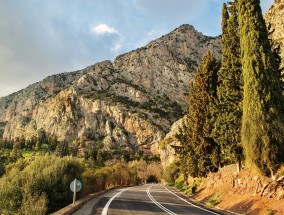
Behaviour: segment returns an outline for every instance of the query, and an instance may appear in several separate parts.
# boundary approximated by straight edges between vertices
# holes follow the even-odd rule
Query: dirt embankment
[[[193,197],[194,198],[207,204],[226,210],[240,214],[261,215],[284,214],[284,164],[280,169],[276,175],[274,180],[266,177],[264,177],[245,168],[238,175],[236,172],[236,165],[232,165],[221,168],[219,172],[209,174],[207,178],[203,180]]]

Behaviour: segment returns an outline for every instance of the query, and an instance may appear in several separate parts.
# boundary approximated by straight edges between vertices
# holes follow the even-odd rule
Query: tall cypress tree
[[[193,83],[190,90],[189,105],[189,111],[185,121],[185,126],[182,132],[183,133],[182,137],[179,137],[183,145],[183,150],[181,154],[181,160],[187,167],[187,173],[193,177],[200,176],[204,176],[209,172],[217,170],[219,163],[219,147],[212,137],[212,133],[213,125],[212,121],[213,117],[213,108],[214,100],[216,96],[217,74],[219,67],[219,65],[213,55],[208,51],[205,55],[198,69]]]
[[[228,39],[229,39],[228,32],[229,34],[228,29],[229,31],[228,26],[229,14],[228,10],[227,5],[228,4],[224,3],[222,9],[222,38],[221,36],[222,42],[222,68],[224,67],[224,63],[228,62],[229,55],[228,50],[229,52],[229,46]]]
[[[262,14],[259,0],[238,0],[238,17],[241,52],[241,60],[243,73],[244,85],[243,114],[241,137],[247,163],[259,169],[264,174],[268,175],[273,173],[276,164],[284,161],[284,104],[281,86],[281,81],[277,72],[277,65],[273,57],[268,37],[268,34]]]
[[[213,131],[215,140],[220,144],[222,150],[222,154],[225,160],[231,162],[238,162],[238,167],[240,167],[240,162],[242,158],[241,135],[240,136],[242,114],[243,82],[240,57],[240,44],[238,30],[238,22],[237,17],[236,2],[229,2],[230,6],[227,8],[226,4],[223,5],[222,20],[222,66],[218,73],[218,86],[217,90],[218,100],[216,107],[216,116],[215,127]],[[230,13],[229,17],[228,9]]]

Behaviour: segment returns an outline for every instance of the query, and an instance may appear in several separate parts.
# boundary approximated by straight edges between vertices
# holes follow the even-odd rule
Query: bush
[[[84,172],[83,171],[82,178],[83,185],[82,196],[92,193],[100,191],[110,187],[124,185],[136,185],[138,180],[137,181],[137,176],[136,169],[132,164],[118,163],[113,166],[112,167],[108,166],[100,168],[101,169],[88,170]]]
[[[185,182],[184,174],[179,174],[178,178],[175,180],[175,187],[181,191],[185,191],[186,189],[186,180]]]
[[[80,164],[76,159],[68,157],[61,158],[54,156],[49,156],[39,156],[29,160],[29,161],[21,159],[14,164],[8,166],[6,174],[0,178],[0,204],[1,212],[5,214],[15,214],[19,213],[30,214],[44,214],[48,208],[48,212],[53,212],[71,203],[72,201],[72,193],[69,187],[70,183],[75,177],[80,178],[82,170]]]
[[[194,180],[193,184],[189,186],[189,187],[186,192],[187,194],[191,195],[195,193],[197,189],[198,186],[202,183],[202,179],[198,178],[199,179]]]
[[[219,204],[222,200],[220,195],[218,193],[214,193],[211,197],[206,203],[207,205],[211,206],[215,206]]]
[[[173,186],[176,178],[179,172],[180,172],[179,165],[180,167],[180,163],[177,161],[171,164],[164,170],[163,174],[163,178],[168,185]]]
[[[30,214],[42,215],[46,214],[47,210],[47,204],[48,202],[47,197],[44,192],[41,195],[37,194],[31,195],[27,195],[23,201],[21,208],[21,213],[25,215],[32,215]]]

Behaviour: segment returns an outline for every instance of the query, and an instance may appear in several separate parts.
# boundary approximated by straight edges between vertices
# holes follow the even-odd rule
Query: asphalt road
[[[118,189],[102,197],[97,203],[94,211],[96,215],[132,215],[130,214],[139,215],[149,215],[158,214],[156,215],[169,214],[173,215],[177,214],[198,215],[215,215],[220,213],[211,211],[207,209],[194,205],[178,196],[166,187],[161,185],[153,184],[145,184],[147,185],[138,186],[127,188]]]

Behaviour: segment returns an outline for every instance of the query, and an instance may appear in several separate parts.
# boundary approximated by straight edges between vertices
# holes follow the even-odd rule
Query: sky
[[[114,60],[116,56],[143,46],[149,42],[166,34],[183,24],[193,25],[197,31],[209,36],[218,36],[221,32],[221,11],[224,0],[45,0],[0,0],[0,97],[4,96],[17,91],[50,75],[79,70],[100,61],[107,60]],[[260,0],[263,12],[267,11],[272,4],[274,0]]]

